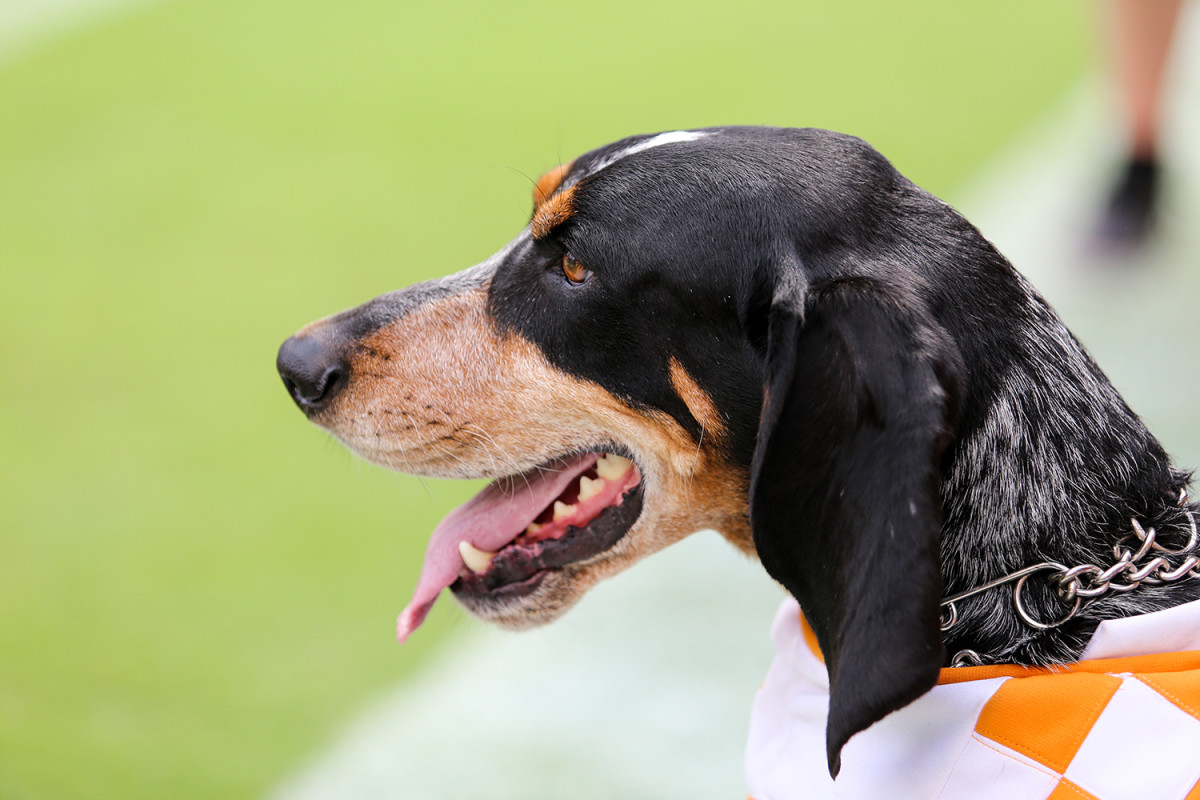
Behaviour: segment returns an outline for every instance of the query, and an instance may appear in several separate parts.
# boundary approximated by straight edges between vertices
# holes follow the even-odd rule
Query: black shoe
[[[1157,159],[1151,158],[1133,157],[1128,161],[1103,213],[1096,231],[1096,242],[1101,248],[1111,250],[1130,250],[1139,248],[1149,239],[1153,231],[1158,203],[1160,179],[1160,169]]]

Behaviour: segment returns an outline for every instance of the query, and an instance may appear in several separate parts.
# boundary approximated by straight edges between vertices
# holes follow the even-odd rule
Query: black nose
[[[318,336],[307,336],[302,338],[292,337],[283,343],[277,357],[277,368],[289,393],[298,406],[309,415],[327,407],[340,390],[346,385],[349,372],[344,356],[345,348],[324,343]]]

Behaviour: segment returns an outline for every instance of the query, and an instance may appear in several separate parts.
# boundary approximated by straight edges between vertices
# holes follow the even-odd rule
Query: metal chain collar
[[[1026,624],[1039,630],[1049,630],[1062,625],[1077,615],[1085,602],[1111,592],[1131,592],[1143,584],[1158,585],[1193,578],[1200,578],[1200,555],[1192,554],[1200,545],[1200,535],[1193,512],[1186,511],[1190,526],[1190,535],[1187,544],[1178,549],[1169,549],[1157,543],[1155,528],[1146,529],[1135,519],[1131,519],[1133,532],[1121,538],[1113,547],[1115,562],[1107,568],[1086,564],[1070,567],[1051,561],[1036,564],[947,598],[942,603],[941,631],[948,631],[959,622],[957,603],[964,599],[1015,581],[1013,600],[1017,613]],[[1062,600],[1067,609],[1060,618],[1049,621],[1038,620],[1030,614],[1022,597],[1030,577],[1047,572],[1042,578]],[[982,662],[982,656],[966,649],[953,658],[954,666]],[[1180,492],[1179,505],[1186,506],[1188,497],[1185,489]],[[1186,556],[1178,565],[1172,564],[1169,557]],[[1125,545],[1137,539],[1136,550]],[[1140,562],[1153,551],[1157,553],[1146,562]]]

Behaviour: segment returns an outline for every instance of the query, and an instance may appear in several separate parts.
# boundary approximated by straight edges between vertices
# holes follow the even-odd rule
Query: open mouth
[[[497,480],[446,517],[431,534],[422,573],[412,599],[397,621],[397,636],[402,642],[421,624],[442,589],[450,588],[462,599],[513,598],[534,592],[548,572],[593,558],[614,546],[639,518],[643,496],[640,471],[630,460],[617,454],[592,452],[559,459],[526,473]]]

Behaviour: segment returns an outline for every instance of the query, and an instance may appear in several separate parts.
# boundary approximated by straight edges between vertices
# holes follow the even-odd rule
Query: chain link
[[[1077,615],[1085,602],[1112,592],[1130,592],[1142,585],[1159,585],[1200,577],[1200,555],[1193,554],[1200,545],[1200,534],[1193,511],[1187,510],[1190,532],[1188,543],[1177,549],[1170,549],[1156,542],[1157,534],[1154,528],[1145,529],[1136,519],[1131,519],[1133,532],[1123,537],[1113,547],[1114,563],[1106,568],[1086,563],[1072,567],[1053,562],[1042,562],[952,596],[942,602],[941,630],[948,631],[959,622],[957,603],[961,600],[1003,585],[1014,582],[1013,601],[1018,614],[1025,623],[1039,630],[1053,629],[1065,623]],[[1063,602],[1065,610],[1059,618],[1049,621],[1038,620],[1030,614],[1022,597],[1030,579],[1038,574]],[[1179,505],[1186,506],[1188,499],[1186,489],[1180,492]],[[1181,563],[1173,564],[1169,558],[1177,556],[1186,556]],[[1140,563],[1153,552],[1150,561]]]

